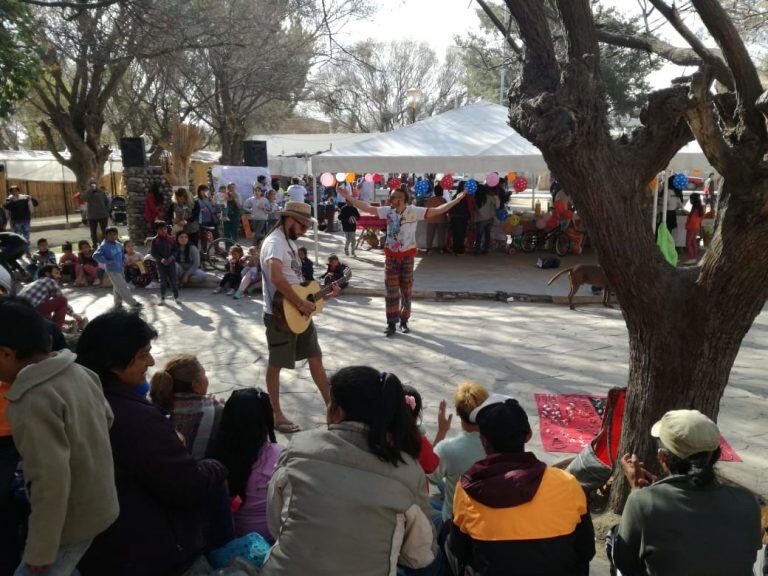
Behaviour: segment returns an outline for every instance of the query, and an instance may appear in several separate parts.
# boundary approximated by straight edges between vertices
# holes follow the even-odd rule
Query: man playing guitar
[[[283,414],[279,400],[279,381],[281,368],[293,369],[297,360],[307,359],[311,375],[326,404],[329,402],[329,384],[322,360],[322,352],[318,342],[314,324],[311,320],[305,333],[297,334],[279,327],[273,308],[276,292],[280,292],[285,300],[289,301],[304,314],[308,316],[315,311],[315,305],[297,294],[292,287],[302,283],[301,265],[297,252],[296,239],[305,233],[313,220],[310,206],[302,202],[288,202],[281,213],[279,222],[263,241],[260,254],[262,266],[264,305],[264,320],[269,351],[266,385],[272,402],[276,429],[284,433],[297,432],[300,428]],[[335,286],[326,300],[339,294],[339,286]]]

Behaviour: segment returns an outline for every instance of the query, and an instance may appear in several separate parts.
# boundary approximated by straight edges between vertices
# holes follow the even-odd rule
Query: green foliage
[[[39,70],[39,61],[38,56],[33,48],[35,44],[32,40],[33,34],[33,24],[32,17],[26,5],[18,0],[0,0],[0,118],[7,118],[13,110],[15,104],[26,96],[32,82]]]
[[[463,80],[471,96],[499,103],[501,71],[505,67],[505,92],[520,76],[518,54],[504,42],[502,36],[481,8],[477,12],[481,22],[480,30],[454,38],[459,47],[464,70]],[[619,124],[625,117],[636,117],[650,88],[646,79],[648,74],[660,67],[658,59],[640,51],[601,44],[601,73],[610,107],[612,121]],[[640,30],[637,20],[627,20],[613,9],[602,9],[597,3],[594,9],[596,21],[607,30],[628,35],[637,35]],[[550,23],[556,42],[556,53],[562,61],[566,55],[565,36],[553,7]],[[488,3],[503,23],[508,24],[508,16],[501,2]],[[511,26],[511,36],[516,40],[520,39],[513,20]]]

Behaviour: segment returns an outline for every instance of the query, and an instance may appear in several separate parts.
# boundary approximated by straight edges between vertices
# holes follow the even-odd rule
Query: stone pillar
[[[165,178],[161,167],[152,166],[144,168],[142,167],[124,168],[124,179],[128,197],[127,204],[129,236],[139,247],[143,246],[146,238],[154,235],[154,231],[149,223],[144,219],[144,212],[147,194],[149,194],[151,185],[155,182],[159,183],[165,199],[165,205],[169,208],[172,193],[172,189]]]

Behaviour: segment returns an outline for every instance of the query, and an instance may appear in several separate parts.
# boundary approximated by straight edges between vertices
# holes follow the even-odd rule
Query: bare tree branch
[[[506,0],[507,5],[518,25],[525,49],[522,80],[525,92],[530,94],[542,92],[554,92],[558,86],[559,78],[559,71],[552,38],[544,9],[540,0]]]

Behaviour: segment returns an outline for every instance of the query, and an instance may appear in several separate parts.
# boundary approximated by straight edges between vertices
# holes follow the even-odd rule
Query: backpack
[[[560,260],[556,257],[546,257],[544,258],[539,258],[536,264],[538,268],[543,269],[559,268],[560,264]]]

